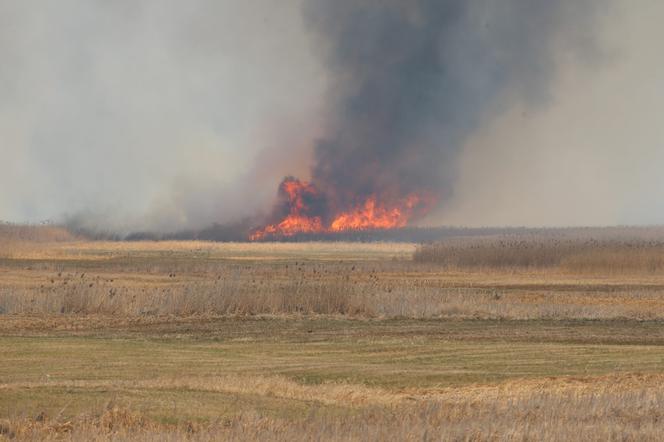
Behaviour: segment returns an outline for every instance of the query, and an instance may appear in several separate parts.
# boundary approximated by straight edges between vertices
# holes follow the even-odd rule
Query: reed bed
[[[494,237],[476,238],[456,238],[419,246],[414,254],[413,260],[420,263],[434,263],[449,268],[464,269],[554,269],[571,273],[619,274],[658,273],[664,271],[664,237],[643,238],[631,236],[609,236],[589,237],[581,235],[507,235]]]
[[[6,223],[0,223],[0,241],[13,242],[54,242],[71,241],[76,237],[63,227],[52,225],[25,225]]]
[[[211,315],[340,315],[363,318],[610,319],[664,319],[664,280],[660,276],[664,267],[664,243],[658,242],[652,230],[592,231],[592,238],[583,235],[584,230],[516,236],[456,238],[429,245],[389,244],[314,243],[310,244],[220,244],[200,242],[23,242],[24,247],[11,249],[12,256],[0,259],[0,315],[100,315],[133,317]]]
[[[105,273],[93,268],[85,272],[70,272],[78,263],[58,264],[57,269],[7,270],[0,284],[0,315],[101,315],[135,317],[143,316],[240,315],[340,315],[363,318],[397,318],[606,319],[621,318],[644,319],[664,319],[664,281],[607,281],[600,279],[556,279],[546,275],[525,277],[499,273],[492,275],[474,274],[450,275],[411,263],[393,262],[343,263],[299,262],[238,264],[234,262],[158,262],[143,261],[132,264],[110,262]]]
[[[664,393],[657,350],[659,323],[640,320],[664,320],[663,245],[650,230],[631,237],[573,231],[560,236],[550,234],[451,239],[417,248],[411,244],[216,244],[201,242],[144,243],[23,241],[0,251],[0,320],[4,332],[18,338],[8,340],[9,360],[23,360],[23,366],[6,364],[5,389],[32,406],[0,414],[0,440],[122,441],[127,440],[405,441],[440,440],[494,441],[563,440],[659,440],[664,432]],[[168,420],[146,409],[110,402],[101,408],[95,401],[100,395],[119,397],[141,397],[156,407],[169,408]],[[428,318],[475,319],[471,321],[358,321],[350,319]],[[192,396],[206,397],[205,410],[182,412]],[[50,335],[76,334],[71,343],[58,347],[54,339],[38,341]],[[617,326],[631,330],[608,349],[603,341],[617,333]],[[479,331],[438,334],[443,326],[469,328],[471,323]],[[461,387],[439,381],[463,376],[475,376]],[[606,376],[610,379],[573,382],[571,376]],[[45,352],[36,356],[13,346],[19,343]],[[349,330],[359,324],[377,328],[373,334]],[[576,374],[555,372],[572,366],[564,356],[578,365]],[[591,344],[563,349],[580,339],[589,339]],[[505,321],[501,319],[552,319],[561,321]],[[577,319],[611,320],[628,318],[638,321],[571,321]],[[587,324],[605,329],[593,337]],[[556,345],[540,349],[557,332]],[[39,413],[58,398],[63,400],[62,412],[59,404]],[[202,378],[199,369],[211,370],[217,375]],[[236,372],[219,378],[219,367]],[[510,337],[498,324],[510,323]],[[344,323],[340,328],[324,328],[333,322]],[[428,327],[418,332],[408,322]],[[450,374],[436,372],[446,363]],[[589,374],[587,359],[598,372]],[[409,377],[408,385],[392,384]],[[282,376],[273,373],[281,363]],[[24,379],[24,371],[38,377]]]

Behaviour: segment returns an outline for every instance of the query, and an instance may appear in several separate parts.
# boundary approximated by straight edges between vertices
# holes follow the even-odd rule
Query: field
[[[664,429],[664,275],[660,270],[660,245],[651,232],[627,239],[622,235],[559,239],[460,238],[425,247],[404,243],[297,243],[117,242],[85,241],[54,230],[42,235],[13,231],[3,239],[0,231],[0,440],[419,440],[659,440]]]

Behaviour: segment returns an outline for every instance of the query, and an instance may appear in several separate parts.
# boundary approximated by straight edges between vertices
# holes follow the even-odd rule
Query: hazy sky
[[[252,179],[269,181],[263,187],[270,198],[283,171],[274,171],[279,176],[270,181],[257,157],[262,151],[279,149],[282,157],[310,140],[324,78],[310,51],[302,25],[300,5],[295,1],[247,0],[237,1],[101,1],[89,0],[27,1],[0,0],[0,219],[33,221],[82,213],[103,223],[173,227],[228,219],[241,201],[244,214],[256,209],[263,198],[240,195],[242,189],[233,184],[258,167]],[[273,154],[265,163],[278,167]]]
[[[26,1],[0,0],[0,219],[15,221],[59,220],[74,215],[102,227],[172,229],[201,226],[267,210],[281,176],[289,174],[307,175],[313,145],[325,118],[325,100],[329,79],[303,19],[301,0],[96,1],[92,0]],[[664,58],[661,54],[663,3],[655,0],[607,0],[596,20],[597,46],[579,54],[560,44],[545,104],[535,106],[515,100],[475,132],[461,149],[456,180],[450,198],[424,223],[478,225],[539,225],[664,223],[664,123]]]
[[[465,148],[455,195],[437,218],[453,224],[494,225],[559,225],[660,224],[664,223],[664,126],[660,121],[664,111],[664,59],[660,47],[664,32],[660,24],[664,16],[664,4],[655,0],[616,1],[606,10],[598,24],[599,54],[586,63],[560,55],[560,65],[548,105],[535,111],[516,106],[506,111],[476,135]]]

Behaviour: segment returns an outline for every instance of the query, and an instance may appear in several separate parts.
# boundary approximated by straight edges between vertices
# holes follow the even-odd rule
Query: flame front
[[[413,211],[421,199],[415,195],[411,195],[395,206],[389,207],[377,203],[375,196],[371,196],[359,207],[347,212],[339,214],[332,222],[329,230],[335,232],[348,230],[387,229],[405,227]]]
[[[268,238],[291,237],[297,234],[331,233],[349,231],[388,229],[405,227],[418,210],[427,209],[431,201],[416,194],[411,194],[403,198],[385,202],[375,195],[370,195],[358,204],[346,210],[334,211],[326,217],[321,211],[329,210],[325,205],[326,199],[313,184],[293,178],[286,178],[281,184],[279,192],[287,209],[285,214],[277,222],[256,230],[250,235],[250,240],[263,240]]]
[[[268,225],[262,229],[254,231],[250,236],[250,240],[261,240],[273,236],[292,236],[299,233],[318,233],[325,230],[320,216],[313,216],[308,214],[309,206],[306,200],[318,197],[319,194],[316,188],[310,184],[293,178],[287,178],[281,183],[279,191],[281,195],[286,197],[289,213],[278,223]]]

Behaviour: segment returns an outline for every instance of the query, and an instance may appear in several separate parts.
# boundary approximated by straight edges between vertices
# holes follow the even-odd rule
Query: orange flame
[[[347,230],[386,229],[405,227],[413,209],[420,198],[414,195],[407,198],[405,202],[389,208],[376,202],[375,196],[368,197],[363,205],[348,212],[341,213],[334,219],[330,225],[330,231],[337,232]]]
[[[287,216],[277,224],[272,224],[267,226],[261,230],[257,230],[250,235],[250,240],[260,240],[270,236],[292,236],[298,233],[316,233],[324,231],[322,220],[320,216],[310,216],[306,215],[307,207],[305,200],[306,196],[313,197],[318,196],[318,191],[314,186],[306,182],[293,179],[285,179],[280,186],[280,193],[286,196],[289,208],[289,212]]]
[[[372,195],[356,206],[348,210],[333,215],[329,224],[324,223],[322,215],[311,213],[316,211],[309,205],[308,201],[322,198],[318,190],[313,184],[292,178],[286,178],[280,186],[280,194],[285,197],[288,208],[288,214],[275,224],[270,224],[253,232],[250,236],[250,241],[263,240],[270,237],[289,237],[301,233],[327,233],[354,230],[388,229],[405,227],[413,216],[418,208],[430,206],[431,201],[416,194],[411,194],[404,198],[389,203],[381,202],[376,195]]]

